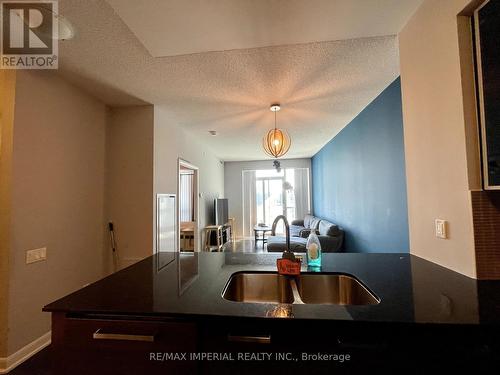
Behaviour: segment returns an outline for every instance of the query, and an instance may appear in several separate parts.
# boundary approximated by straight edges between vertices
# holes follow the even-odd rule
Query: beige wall
[[[404,119],[405,147],[411,253],[472,277],[476,276],[471,207],[469,188],[474,188],[478,178],[468,174],[478,173],[471,170],[478,163],[468,161],[467,150],[471,148],[467,145],[466,134],[474,136],[475,132],[471,130],[470,116],[463,104],[471,99],[462,97],[468,91],[463,87],[459,48],[458,15],[471,0],[426,0],[400,33],[400,57]],[[449,240],[437,239],[434,233],[434,221],[437,217],[449,221]]]
[[[12,190],[12,216],[10,262],[9,315],[9,334],[8,353],[11,354],[50,330],[50,314],[41,312],[42,306],[103,276],[103,244],[105,232],[104,204],[106,111],[105,105],[63,81],[54,72],[40,71],[18,71],[17,78],[14,132]],[[47,261],[25,265],[26,250],[47,246]]]
[[[273,160],[232,162],[226,162],[224,166],[224,186],[225,198],[228,198],[229,204],[229,217],[235,217],[235,235],[240,238],[243,237],[243,199],[242,176],[243,170],[273,169]],[[311,159],[304,158],[302,159],[285,159],[280,161],[282,168],[307,168],[311,171]]]
[[[153,212],[153,125],[154,118],[153,106],[138,106],[111,109],[109,115],[107,129],[106,162],[106,219],[114,223],[120,267],[126,266],[152,254],[153,223],[151,219]]]
[[[8,302],[9,271],[10,245],[11,199],[12,148],[13,125],[15,90],[15,71],[0,70],[0,358],[7,356]]]
[[[203,242],[202,232],[204,227],[212,221],[213,199],[224,195],[224,165],[207,146],[201,143],[175,123],[167,109],[155,105],[154,114],[154,196],[159,193],[177,193],[177,173],[178,157],[185,160],[199,168],[199,191],[201,195],[199,202],[200,237]]]
[[[153,222],[153,106],[145,106],[108,109],[104,104],[64,81],[52,72],[21,71],[17,76],[17,81],[11,80],[11,101],[7,104],[4,76],[2,72],[2,144],[0,218],[1,241],[0,331],[4,340],[0,341],[0,358],[10,355],[50,330],[50,314],[40,312],[44,305],[104,276],[112,270],[112,260],[106,222],[114,221],[121,267],[152,254]],[[47,261],[25,265],[26,250],[47,246]],[[10,104],[13,113],[10,127],[4,126]],[[9,138],[14,149],[9,153]],[[8,132],[14,128],[14,136]]]

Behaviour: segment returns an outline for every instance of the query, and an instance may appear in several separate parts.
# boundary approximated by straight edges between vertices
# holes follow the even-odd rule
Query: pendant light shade
[[[264,150],[269,156],[273,157],[278,158],[286,154],[290,148],[291,142],[289,135],[284,130],[278,129],[271,129],[263,139],[263,146]]]
[[[289,149],[291,144],[291,140],[287,132],[283,130],[276,127],[276,112],[280,110],[279,104],[273,104],[270,109],[275,113],[275,125],[274,129],[269,130],[263,139],[263,147],[265,152],[270,156],[275,158],[279,158],[287,153]]]

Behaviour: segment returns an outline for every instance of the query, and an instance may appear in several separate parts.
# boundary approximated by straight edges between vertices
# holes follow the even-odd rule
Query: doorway
[[[199,171],[198,167],[182,159],[178,159],[178,216],[179,228],[178,232],[179,242],[179,251],[184,252],[192,252],[199,251],[199,175]]]

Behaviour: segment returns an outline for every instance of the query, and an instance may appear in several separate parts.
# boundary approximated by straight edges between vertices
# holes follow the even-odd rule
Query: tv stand
[[[227,224],[223,225],[209,225],[204,228],[205,234],[205,242],[204,251],[221,251],[223,247],[226,243],[231,241],[232,235],[231,229],[231,225]]]

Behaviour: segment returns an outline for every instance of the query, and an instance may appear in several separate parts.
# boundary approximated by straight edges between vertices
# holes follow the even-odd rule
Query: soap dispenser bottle
[[[306,246],[307,263],[308,267],[319,270],[321,266],[321,245],[317,235],[316,236],[315,230],[311,230],[310,234],[307,241]]]

